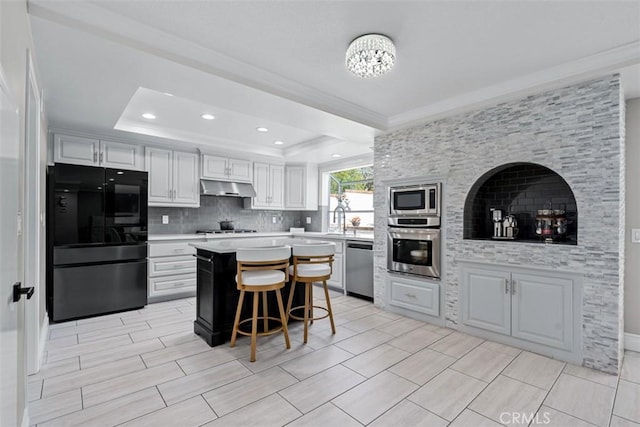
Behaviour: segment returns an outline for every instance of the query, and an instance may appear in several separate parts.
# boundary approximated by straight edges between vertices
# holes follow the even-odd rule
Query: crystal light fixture
[[[390,70],[395,63],[396,55],[395,47],[391,39],[386,36],[379,34],[367,34],[359,37],[352,41],[349,46],[346,53],[346,66],[352,73],[360,77],[365,78],[377,77],[384,74]]]

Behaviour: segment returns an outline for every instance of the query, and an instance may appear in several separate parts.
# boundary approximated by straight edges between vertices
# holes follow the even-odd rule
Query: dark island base
[[[239,294],[236,285],[235,279],[237,267],[235,253],[216,253],[197,249],[197,266],[196,319],[194,323],[194,332],[212,347],[220,345],[230,340]],[[277,300],[274,292],[268,292],[268,306],[269,316],[278,317],[278,311]],[[252,307],[252,293],[246,293],[242,313],[242,319],[251,317]],[[304,305],[304,293],[299,288],[294,296],[293,306]],[[281,291],[284,305],[286,305],[291,285],[287,283]],[[262,301],[260,301],[259,315],[262,315]],[[270,327],[275,326],[270,322]]]

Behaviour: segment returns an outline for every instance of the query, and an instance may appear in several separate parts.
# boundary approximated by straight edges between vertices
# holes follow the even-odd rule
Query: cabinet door
[[[327,282],[328,285],[339,289],[344,289],[343,272],[343,255],[335,253],[334,257],[333,270],[332,274],[330,278]]]
[[[54,138],[54,162],[59,163],[65,163],[81,165],[87,165],[91,166],[98,165],[99,141],[94,139],[56,134]]]
[[[112,168],[117,168],[129,170],[143,170],[143,149],[141,146],[108,141],[100,141],[100,153],[99,158],[101,166]]]
[[[511,314],[510,273],[505,271],[476,268],[464,267],[462,273],[463,323],[472,326],[507,335],[511,334]]]
[[[148,204],[151,206],[164,206],[171,205],[173,192],[172,161],[172,151],[158,148],[147,148],[145,155],[145,169],[149,172]]]
[[[305,194],[306,184],[305,173],[306,169],[305,166],[285,166],[285,208],[302,209],[305,207]]]
[[[198,171],[198,155],[194,153],[187,153],[174,151],[173,156],[173,190],[174,195],[173,202],[177,205],[198,207],[200,203],[199,178]]]
[[[209,155],[201,155],[202,159],[202,177],[212,179],[228,180],[227,167],[227,160],[226,158]]]
[[[513,273],[512,278],[512,328],[512,336],[550,346],[570,350],[572,346],[572,323],[573,319],[572,304],[572,294],[573,280],[555,277],[521,274]]]
[[[242,160],[236,159],[228,159],[228,171],[229,173],[228,178],[233,181],[244,182],[251,182],[252,180],[253,166],[251,161]]]
[[[269,207],[270,185],[270,180],[269,165],[264,163],[254,163],[253,185],[257,195],[252,200],[252,207],[258,208],[259,207],[265,208]]]
[[[278,165],[271,165],[270,170],[270,192],[269,207],[273,209],[284,209],[284,166]]]
[[[390,277],[388,283],[390,290],[390,304],[437,317],[440,315],[439,306],[440,299],[439,284],[428,281],[419,281],[402,278]]]

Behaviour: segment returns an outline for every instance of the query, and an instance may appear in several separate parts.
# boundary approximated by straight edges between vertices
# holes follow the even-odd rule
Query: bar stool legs
[[[252,317],[241,322],[240,318],[244,301],[245,294],[246,290],[240,290],[240,294],[238,302],[230,344],[230,347],[235,347],[238,332],[244,335],[250,335],[251,342],[250,361],[254,362],[256,358],[257,336],[268,335],[279,330],[279,328],[269,330],[268,325],[269,319],[277,319],[268,317],[267,298],[267,292],[251,291],[253,295]],[[288,332],[286,312],[285,312],[280,289],[275,289],[279,312],[279,316],[287,350],[291,348]],[[251,333],[249,334],[239,330],[239,324],[251,320]],[[258,319],[263,318],[263,331],[258,333]],[[260,303],[260,295],[262,295],[263,315],[259,316],[258,310]]]
[[[329,296],[328,286],[325,279],[323,282],[324,293],[327,307],[314,306],[313,301],[313,282],[302,282],[304,285],[304,306],[292,307],[293,299],[296,283],[292,283],[289,296],[286,313],[288,317],[303,321],[304,332],[303,335],[303,342],[307,344],[308,338],[308,328],[309,324],[313,324],[314,320],[317,320],[329,317],[331,326],[332,334],[336,334],[335,324]],[[322,310],[327,313],[322,316],[314,317],[314,307]],[[304,310],[302,316],[295,316],[292,312],[300,309]]]

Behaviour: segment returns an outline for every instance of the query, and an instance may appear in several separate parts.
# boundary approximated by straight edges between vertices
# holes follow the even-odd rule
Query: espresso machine
[[[503,228],[504,215],[504,211],[500,209],[490,208],[492,219],[494,225],[493,230],[493,238],[500,238],[504,237]]]

